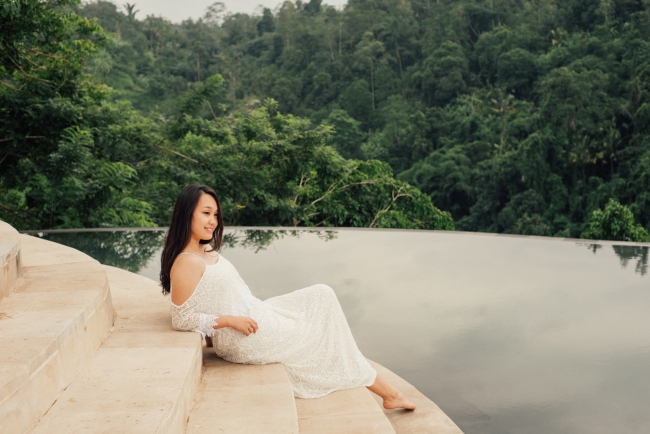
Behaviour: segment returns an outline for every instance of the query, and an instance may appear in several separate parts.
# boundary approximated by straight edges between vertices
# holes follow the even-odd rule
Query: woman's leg
[[[370,386],[367,387],[369,390],[378,395],[383,399],[383,404],[384,408],[389,409],[403,408],[409,410],[413,410],[417,407],[399,391],[396,389],[378,374],[377,374],[375,382]]]

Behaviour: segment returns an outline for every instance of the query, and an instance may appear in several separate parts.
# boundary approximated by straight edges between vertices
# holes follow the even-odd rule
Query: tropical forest
[[[344,7],[328,6],[320,0],[285,2],[253,14],[231,13],[219,2],[209,7],[202,18],[177,23],[139,13],[137,2],[120,5],[106,1],[46,0],[0,0],[0,218],[18,229],[168,226],[176,195],[189,183],[208,184],[219,193],[225,224],[240,226],[364,227],[456,230],[559,237],[647,241],[650,227],[650,0],[349,0]]]

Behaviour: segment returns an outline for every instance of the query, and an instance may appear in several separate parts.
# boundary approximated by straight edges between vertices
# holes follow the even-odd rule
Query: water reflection
[[[336,239],[338,233],[334,230],[270,230],[248,229],[236,229],[225,232],[223,238],[223,248],[231,249],[236,247],[240,247],[254,251],[256,253],[267,248],[275,241],[288,237],[300,238],[301,234],[315,234],[319,240],[326,241]]]
[[[104,264],[113,266],[137,273],[149,262],[153,255],[159,251],[164,239],[165,231],[117,230],[116,231],[82,232],[32,232],[31,234],[47,240],[69,246],[85,253]]]
[[[635,272],[642,275],[646,274],[648,270],[648,255],[650,248],[646,246],[622,245],[612,245],[613,250],[620,260],[621,265],[623,268],[627,268],[628,264],[631,260],[636,260]],[[604,246],[601,244],[594,244],[576,243],[579,245],[586,245],[594,254]]]
[[[129,229],[125,230],[77,231],[66,230],[60,231],[25,231],[25,233],[74,248],[85,253],[104,264],[113,266],[137,273],[160,258],[160,254],[166,235],[166,228],[161,228],[157,230],[147,230]],[[334,230],[286,230],[230,229],[224,232],[222,248],[227,250],[238,248],[248,249],[256,253],[266,249],[274,243],[287,237],[299,238],[303,235],[314,235],[320,240],[325,242],[336,239],[338,233]]]
[[[649,247],[641,246],[618,246],[612,246],[617,256],[620,258],[622,266],[625,268],[630,260],[636,260],[635,271],[642,275],[646,275],[648,268],[648,255]]]

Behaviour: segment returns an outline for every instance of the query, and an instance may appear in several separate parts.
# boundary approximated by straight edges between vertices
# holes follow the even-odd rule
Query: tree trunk
[[[334,58],[332,43],[332,41],[330,36],[328,33],[328,42],[331,59],[331,60],[333,63],[335,59]]]
[[[375,95],[374,82],[374,78],[373,63],[371,59],[370,63],[371,81],[372,105],[372,109],[375,110]]]
[[[343,22],[339,21],[339,48],[339,58],[341,57],[342,53],[342,36],[341,32],[342,28],[342,23]]]
[[[400,78],[403,72],[403,70],[402,65],[400,52],[399,45],[397,45],[396,51],[398,60],[400,74]]]

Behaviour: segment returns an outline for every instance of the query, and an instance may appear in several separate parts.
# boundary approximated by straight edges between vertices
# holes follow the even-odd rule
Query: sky
[[[126,3],[135,3],[136,7],[135,9],[139,11],[136,17],[141,19],[149,15],[161,16],[175,23],[179,23],[187,18],[197,19],[203,16],[206,10],[216,0],[112,0],[112,2],[120,6]],[[282,0],[220,0],[226,6],[226,10],[233,13],[240,12],[252,14],[261,12],[261,7],[267,7],[272,10],[283,2]],[[348,0],[324,0],[322,4],[327,4],[339,7],[346,4]]]

